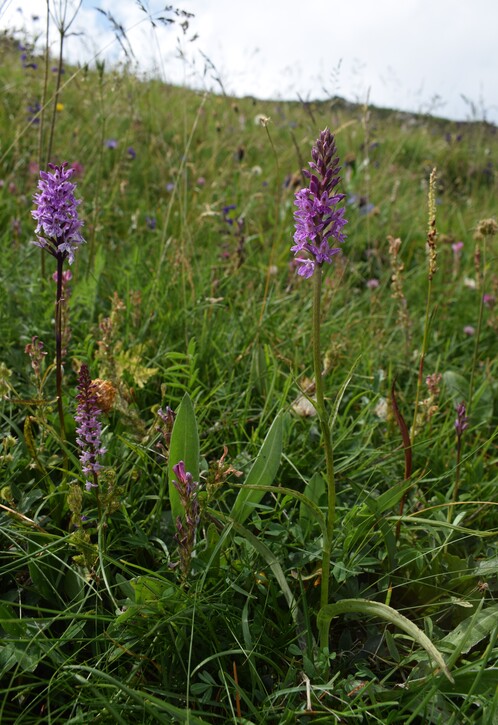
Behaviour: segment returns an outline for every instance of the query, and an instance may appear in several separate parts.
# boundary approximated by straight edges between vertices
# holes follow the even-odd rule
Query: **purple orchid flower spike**
[[[83,222],[79,219],[77,206],[82,202],[74,197],[75,184],[69,181],[75,172],[73,168],[65,168],[69,165],[65,162],[58,166],[49,163],[50,172],[41,171],[38,186],[39,192],[34,195],[33,199],[37,207],[32,214],[37,223],[36,231],[37,241],[32,242],[37,246],[45,249],[58,260],[63,260],[67,259],[70,265],[74,261],[75,251],[85,241],[80,232]]]
[[[333,256],[340,252],[340,248],[332,245],[342,243],[345,239],[342,229],[348,221],[344,217],[344,209],[338,206],[346,195],[334,191],[340,181],[339,173],[340,169],[334,137],[326,128],[320,135],[312,151],[311,171],[303,170],[304,175],[309,179],[309,187],[297,191],[295,195],[295,204],[298,210],[294,213],[296,230],[294,236],[294,244],[291,248],[299,265],[297,274],[309,279],[313,274],[317,266],[332,262]],[[304,252],[307,256],[297,256]]]
[[[77,424],[76,433],[76,443],[80,451],[79,457],[83,472],[87,478],[85,486],[87,490],[98,487],[98,476],[103,466],[98,462],[98,457],[104,454],[106,450],[101,443],[102,425],[99,419],[100,409],[97,404],[97,398],[87,365],[83,364],[80,369],[78,380],[78,393],[76,397],[78,404],[75,419]]]

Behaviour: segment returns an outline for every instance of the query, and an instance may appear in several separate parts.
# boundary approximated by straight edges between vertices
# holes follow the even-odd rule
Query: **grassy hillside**
[[[496,127],[483,123],[460,123],[349,104],[340,99],[304,104],[207,95],[105,69],[65,68],[61,75],[5,37],[0,46],[0,335],[1,448],[0,509],[0,722],[5,723],[225,723],[381,722],[386,723],[498,723],[497,492],[497,232],[496,221],[498,139]],[[315,281],[298,276],[292,252],[295,192],[308,183],[303,174],[318,136],[327,126],[334,134],[341,163],[347,238],[332,264],[320,267],[320,367],[323,373],[324,411],[317,382]],[[36,246],[33,194],[47,162],[72,166],[84,239],[62,287],[57,288],[57,259]],[[83,404],[101,424],[99,465],[88,479],[76,415]],[[82,364],[95,382],[84,388]],[[192,477],[182,484],[181,459]],[[324,443],[330,437],[334,471]]]

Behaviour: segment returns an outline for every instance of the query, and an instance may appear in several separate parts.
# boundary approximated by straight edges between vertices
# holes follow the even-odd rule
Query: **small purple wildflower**
[[[464,245],[463,241],[457,241],[457,242],[451,244],[452,250],[453,252],[456,257],[459,257],[464,246]]]
[[[112,138],[105,140],[105,146],[109,149],[113,150],[117,148],[118,143],[116,139]]]
[[[494,295],[487,293],[486,292],[483,296],[483,301],[484,305],[490,309],[494,307],[496,300]]]
[[[147,228],[151,230],[155,230],[157,225],[156,218],[153,216],[146,215],[145,218]]]
[[[468,335],[469,336],[473,336],[475,333],[475,328],[471,325],[465,325],[463,329],[464,334]]]
[[[294,244],[291,248],[300,264],[298,275],[308,278],[312,276],[317,266],[321,267],[325,262],[331,263],[334,255],[340,252],[340,248],[330,246],[329,239],[339,244],[346,240],[342,230],[347,221],[344,217],[344,209],[337,206],[346,196],[341,193],[335,193],[335,189],[340,181],[339,173],[340,169],[334,137],[329,130],[325,129],[321,133],[312,150],[312,162],[308,163],[312,171],[303,170],[304,175],[309,179],[309,188],[303,188],[295,193],[295,204],[298,209],[294,214],[296,230],[294,236]],[[303,252],[308,253],[308,257],[296,256]]]
[[[366,286],[368,289],[373,290],[378,288],[380,284],[380,281],[376,278],[372,278],[368,280],[367,279]]]
[[[234,225],[234,220],[233,218],[229,216],[231,211],[235,210],[237,205],[233,204],[229,204],[231,205],[227,205],[222,208],[223,220],[230,226]]]
[[[30,51],[25,47],[20,44],[18,49],[22,51],[20,57],[21,63],[23,68],[26,69],[30,68],[36,70],[38,66],[36,62],[33,62],[30,58]]]
[[[165,187],[166,191],[171,192],[174,190],[175,186],[176,185],[172,182],[168,182]]]
[[[27,109],[29,117],[29,122],[34,125],[38,125],[40,122],[39,114],[41,110],[41,105],[37,100],[31,104],[27,106]]]
[[[454,424],[458,440],[460,440],[464,431],[468,428],[468,418],[466,415],[466,407],[463,402],[458,404],[456,409],[457,417]]]
[[[129,146],[127,150],[128,157],[132,160],[134,160],[136,157],[136,152],[133,146]]]
[[[359,210],[359,214],[362,216],[366,216],[376,209],[373,203],[369,202],[367,196],[359,196],[352,194],[347,197],[346,203],[355,207]]]
[[[62,280],[63,286],[69,282],[72,278],[72,272],[69,270],[64,270],[62,273]],[[58,273],[56,270],[52,276],[52,278],[56,283],[58,279]]]
[[[374,211],[375,211],[376,206],[372,203],[368,202],[367,203],[359,205],[359,212],[360,216],[367,216]]]
[[[102,467],[98,460],[98,456],[103,455],[106,451],[101,442],[102,426],[99,418],[100,410],[97,404],[97,398],[87,365],[83,364],[78,375],[78,388],[79,392],[76,397],[78,404],[75,419],[77,423],[76,434],[77,432],[76,443],[80,451],[79,457],[83,472],[87,478],[85,486],[88,491],[98,486],[98,475]]]
[[[33,218],[37,221],[36,233],[39,240],[32,242],[37,246],[45,249],[58,260],[63,260],[67,258],[70,264],[74,261],[74,255],[77,248],[85,241],[80,232],[83,222],[79,220],[77,207],[82,202],[74,198],[75,185],[69,181],[75,171],[71,168],[67,169],[67,161],[58,166],[49,163],[50,172],[41,171],[38,186],[40,192],[34,195],[33,199],[38,208],[32,211]]]

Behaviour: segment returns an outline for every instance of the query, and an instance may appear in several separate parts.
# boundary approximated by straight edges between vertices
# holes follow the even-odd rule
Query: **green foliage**
[[[60,448],[55,391],[52,258],[39,259],[30,208],[38,177],[36,165],[46,153],[56,77],[48,76],[44,126],[32,122],[27,108],[43,98],[44,72],[23,70],[15,42],[0,41],[0,236],[1,240],[0,303],[0,721],[7,724],[103,722],[280,723],[495,723],[498,717],[497,535],[498,525],[496,432],[498,428],[496,236],[475,235],[478,222],[496,213],[498,136],[495,127],[363,108],[334,99],[313,103],[285,103],[202,94],[134,76],[128,68],[66,68],[54,130],[53,160],[78,163],[77,191],[87,241],[72,268],[63,391],[67,443]],[[343,166],[341,188],[346,194],[347,242],[323,281],[321,330],[326,404],[333,432],[337,511],[331,556],[330,603],[320,612],[321,561],[327,509],[323,447],[312,401],[311,288],[290,268],[294,199],[312,144],[326,125],[334,131]],[[98,386],[105,448],[98,492],[85,490],[75,434],[76,374],[85,362]],[[173,482],[173,466],[182,460],[200,486],[189,577],[181,577],[176,520],[184,514]],[[419,375],[428,282],[426,251],[428,177],[437,165],[437,270],[432,281],[426,355]],[[391,405],[394,380],[398,410],[411,430],[412,474],[406,481],[403,442]],[[455,406],[472,396],[468,425],[457,444]],[[35,335],[44,347],[37,367],[25,350]],[[390,255],[388,237],[400,238],[397,273]],[[329,648],[319,649],[317,618],[327,630]],[[435,676],[434,663],[453,677]],[[269,116],[267,129],[254,120]],[[164,411],[176,411],[174,425]]]

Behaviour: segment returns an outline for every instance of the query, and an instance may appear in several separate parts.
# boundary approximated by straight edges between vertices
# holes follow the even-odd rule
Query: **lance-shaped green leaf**
[[[179,516],[183,516],[183,511],[178,492],[173,483],[175,477],[173,466],[184,460],[186,471],[191,473],[196,482],[199,478],[199,439],[197,425],[193,405],[189,396],[185,393],[177,412],[171,436],[168,466],[168,478],[170,503],[173,521]]]
[[[319,611],[317,618],[318,627],[321,634],[320,641],[323,634],[327,640],[331,620],[336,616],[347,613],[355,612],[378,617],[396,626],[405,632],[426,651],[450,681],[454,681],[441,654],[424,632],[403,615],[393,608],[385,604],[363,599],[343,599],[334,604],[328,604]]]
[[[243,486],[239,491],[231,512],[231,517],[241,525],[249,517],[255,506],[261,501],[265,494],[266,490],[248,488],[252,486],[270,486],[275,478],[280,462],[282,452],[283,430],[283,423],[282,414],[278,413],[265,439]]]

